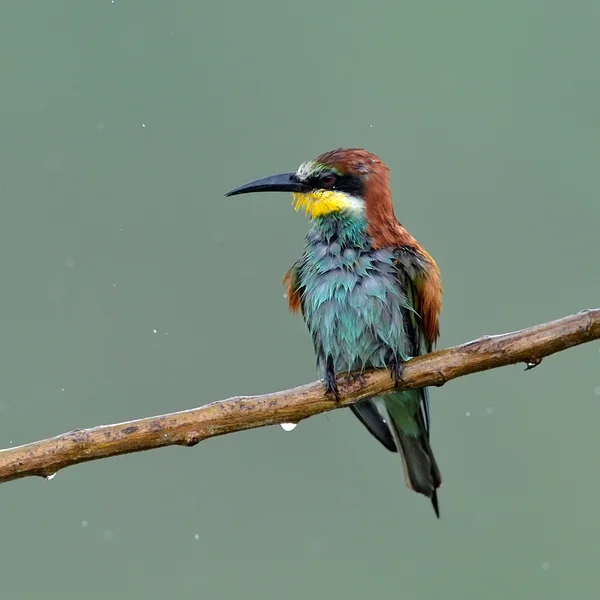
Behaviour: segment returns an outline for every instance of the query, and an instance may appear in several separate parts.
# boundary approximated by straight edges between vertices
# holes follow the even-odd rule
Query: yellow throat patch
[[[352,208],[355,206],[350,198],[342,192],[331,190],[316,190],[306,193],[294,193],[292,203],[296,211],[305,210],[306,214],[313,218],[326,215],[346,209]]]

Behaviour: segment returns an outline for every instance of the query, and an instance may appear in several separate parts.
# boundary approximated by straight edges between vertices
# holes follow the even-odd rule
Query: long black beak
[[[303,192],[310,188],[297,180],[295,173],[284,173],[263,178],[249,183],[239,187],[225,194],[226,197],[248,193],[261,192]]]

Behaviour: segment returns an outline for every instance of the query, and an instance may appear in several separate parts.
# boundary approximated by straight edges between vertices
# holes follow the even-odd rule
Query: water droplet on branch
[[[538,358],[534,359],[530,359],[530,360],[526,362],[526,366],[525,371],[527,371],[532,369],[540,364],[541,364],[542,360],[541,358]]]

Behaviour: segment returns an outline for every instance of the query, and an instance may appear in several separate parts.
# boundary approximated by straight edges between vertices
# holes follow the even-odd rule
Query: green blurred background
[[[600,304],[598,166],[600,155],[600,5],[597,1],[415,2],[385,0],[285,3],[274,0],[213,2],[143,0],[4,2],[0,10],[0,234],[1,312],[0,447],[8,447],[73,429],[184,409],[237,394],[258,394],[292,387],[315,379],[312,345],[301,319],[288,314],[279,280],[300,252],[307,223],[283,194],[225,199],[223,193],[247,180],[295,168],[301,161],[341,145],[364,146],[391,165],[397,216],[438,260],[445,280],[442,346],[535,324]],[[600,356],[595,343],[550,358],[527,375],[520,366],[464,378],[432,392],[433,444],[444,476],[439,523],[426,500],[405,489],[399,458],[384,451],[346,410],[304,421],[292,434],[273,427],[211,439],[192,450],[175,448],[102,461],[61,471],[51,482],[24,480],[0,486],[0,586],[2,598],[260,598],[554,599],[598,597]]]

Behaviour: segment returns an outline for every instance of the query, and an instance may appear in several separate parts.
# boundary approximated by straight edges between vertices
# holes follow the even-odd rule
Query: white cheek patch
[[[359,197],[345,194],[344,195],[348,203],[348,210],[361,214],[365,212],[365,203],[363,199]]]

